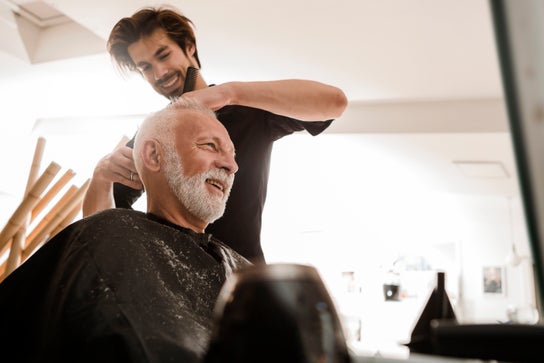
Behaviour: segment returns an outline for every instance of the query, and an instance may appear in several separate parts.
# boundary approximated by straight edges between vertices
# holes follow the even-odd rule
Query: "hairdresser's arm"
[[[266,110],[273,113],[305,121],[312,121],[333,119],[341,116],[347,105],[347,99],[343,91],[336,87],[314,81],[293,79],[286,80],[251,82],[229,82],[184,94],[184,97],[196,98],[211,108],[215,110],[227,105],[242,105]]]
[[[115,182],[123,184],[134,189],[142,189],[142,184],[137,174],[132,157],[132,148],[125,146],[120,146],[111,153],[102,158],[95,167],[88,189],[84,197],[82,210],[83,218],[96,212],[107,209],[114,208],[115,204],[113,190],[113,185]]]

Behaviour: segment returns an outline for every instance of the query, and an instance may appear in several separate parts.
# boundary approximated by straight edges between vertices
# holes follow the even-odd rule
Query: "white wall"
[[[507,266],[506,260],[513,238],[519,254],[528,254],[528,242],[519,197],[514,196],[455,193],[449,183],[422,167],[421,160],[408,158],[401,148],[388,148],[388,144],[398,136],[369,134],[324,134],[315,138],[302,134],[288,137],[278,142],[274,150],[269,191],[263,223],[263,246],[268,262],[291,262],[312,264],[319,269],[343,315],[358,316],[362,321],[362,337],[368,343],[378,340],[409,340],[409,334],[435,281],[435,270],[445,270],[447,288],[460,320],[470,322],[506,321],[508,306],[526,307],[535,303],[528,268]],[[405,256],[407,262],[423,255],[431,266],[431,271],[401,272],[402,283],[411,295],[397,302],[384,302],[382,287],[388,267],[400,256]],[[506,269],[505,294],[483,294],[482,271],[483,266],[501,266]],[[346,270],[355,272],[358,293],[348,293],[342,275]],[[482,148],[489,140],[509,146],[509,134],[481,135]],[[413,140],[429,147],[421,152],[432,153],[431,143],[425,143],[425,138],[432,139],[434,135],[413,135]],[[467,143],[474,135],[443,135]],[[382,330],[387,320],[387,331]]]

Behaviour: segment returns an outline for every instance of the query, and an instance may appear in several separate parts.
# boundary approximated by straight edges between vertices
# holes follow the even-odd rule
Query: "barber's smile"
[[[175,86],[178,87],[181,85],[182,80],[180,72],[174,72],[168,74],[164,77],[156,82],[157,87],[161,88],[162,89],[169,89]]]

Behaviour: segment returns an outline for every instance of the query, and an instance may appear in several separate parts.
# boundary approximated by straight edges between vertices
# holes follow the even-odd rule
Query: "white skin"
[[[199,71],[194,91],[185,93],[182,97],[194,99],[211,109],[216,110],[228,105],[242,105],[266,110],[273,113],[305,121],[334,119],[340,117],[347,105],[347,98],[341,90],[332,86],[309,80],[286,80],[255,82],[228,82],[209,88]],[[194,57],[195,45],[189,45],[185,52],[159,28],[149,36],[142,38],[128,47],[129,54],[143,77],[153,88],[156,92],[169,98],[180,95],[188,66],[198,67]],[[125,146],[120,146],[100,160],[95,169],[83,203],[83,217],[100,210],[115,207],[113,195],[113,183],[117,182],[135,189],[141,189],[142,185],[133,163],[131,149]]]
[[[140,164],[138,168],[147,192],[147,211],[178,225],[189,228],[198,233],[203,233],[207,225],[222,215],[233,183],[235,173],[238,169],[235,159],[234,146],[225,128],[213,116],[192,110],[184,110],[176,121],[174,145],[168,145],[152,136],[141,135],[142,141],[133,151],[139,155]],[[178,160],[183,165],[180,171]]]
[[[189,212],[208,223],[212,223],[223,215],[233,182],[234,178],[234,174],[229,174],[223,169],[215,169],[210,171],[199,173],[193,176],[187,176],[181,160],[178,154],[173,150],[166,148],[166,161],[164,171],[166,178],[171,189],[177,197],[179,201],[185,205]],[[223,189],[223,196],[219,196],[209,193],[205,187],[207,181],[212,181],[218,188]]]

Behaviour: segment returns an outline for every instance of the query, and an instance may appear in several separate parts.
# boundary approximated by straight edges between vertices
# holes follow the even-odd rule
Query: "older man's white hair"
[[[140,157],[140,150],[142,146],[143,140],[153,138],[158,140],[169,153],[173,152],[175,147],[174,131],[177,120],[177,115],[180,110],[192,110],[202,112],[215,118],[216,116],[213,111],[195,100],[183,98],[178,98],[162,109],[147,116],[141,125],[135,137],[133,153],[134,161],[138,173],[141,172],[142,163]]]

